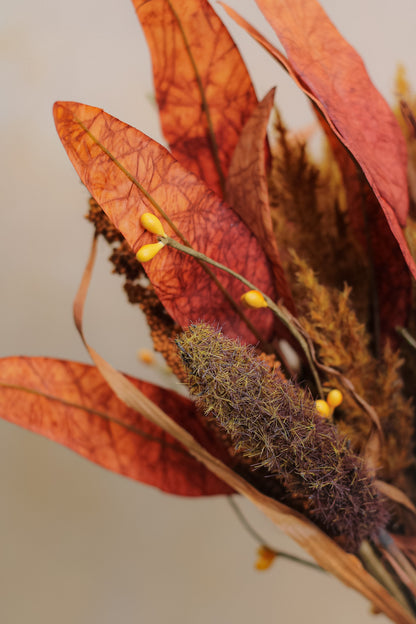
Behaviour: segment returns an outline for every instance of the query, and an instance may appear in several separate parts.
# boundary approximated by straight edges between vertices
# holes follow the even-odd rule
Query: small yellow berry
[[[151,213],[144,213],[140,218],[140,222],[143,227],[148,231],[159,236],[166,237],[166,234],[164,230],[161,222],[157,216]]]
[[[263,545],[257,550],[258,557],[255,563],[255,568],[260,571],[266,570],[270,567],[277,555],[276,552]]]
[[[263,295],[259,291],[255,290],[251,290],[244,293],[241,297],[241,302],[247,306],[251,308],[258,308],[269,307]]]
[[[155,359],[154,354],[151,350],[144,348],[142,348],[138,350],[137,355],[139,360],[143,363],[149,365],[151,365],[155,363]]]
[[[342,403],[343,399],[343,395],[341,391],[337,389],[332,389],[328,394],[326,400],[328,404],[329,404],[331,408],[335,408],[339,406]]]
[[[332,414],[332,410],[330,406],[326,401],[319,399],[315,401],[315,408],[319,415],[325,418],[329,418]]]
[[[158,243],[148,244],[141,247],[136,254],[137,260],[142,263],[150,260],[163,248],[164,244],[163,242],[156,242]]]

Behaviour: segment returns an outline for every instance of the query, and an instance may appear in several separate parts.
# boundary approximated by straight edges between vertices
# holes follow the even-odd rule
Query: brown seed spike
[[[238,453],[253,460],[253,468],[263,467],[283,483],[293,501],[301,502],[312,520],[332,537],[338,539],[347,551],[356,552],[364,539],[374,537],[387,521],[388,515],[361,458],[350,450],[347,440],[341,436],[334,425],[318,416],[310,393],[293,382],[278,377],[255,353],[253,348],[226,337],[218,330],[206,324],[191,325],[176,341],[184,365],[188,372],[188,386],[207,416],[214,419],[225,430]]]

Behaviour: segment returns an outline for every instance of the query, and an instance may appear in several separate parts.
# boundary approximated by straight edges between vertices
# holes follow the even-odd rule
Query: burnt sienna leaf
[[[176,495],[193,496],[227,494],[233,490],[215,476],[199,462],[189,455],[185,448],[171,436],[119,400],[96,368],[81,363],[38,357],[12,357],[0,359],[0,417],[70,448],[90,460],[112,471]],[[173,392],[139,380],[129,378],[133,384],[170,414],[175,421],[185,428],[206,448],[217,454],[215,441],[198,420],[193,402]]]
[[[194,175],[183,168],[166,149],[139,131],[123,123],[100,109],[76,103],[56,103],[54,109],[56,126],[62,142],[81,179],[115,226],[123,235],[135,252],[144,244],[155,242],[155,237],[144,231],[139,222],[141,214],[150,210],[156,213],[161,207],[191,246],[248,278],[259,288],[271,296],[275,296],[274,279],[270,265],[258,241],[231,208],[223,202]],[[170,248],[164,248],[144,266],[158,296],[171,316],[183,327],[196,320],[220,323],[226,333],[250,342],[258,340],[198,262]],[[255,325],[260,335],[267,339],[272,331],[273,317],[269,311],[248,310],[247,315]],[[245,287],[232,277],[216,269],[214,273],[233,298],[238,301]],[[166,233],[176,239],[181,239],[162,216]]]
[[[279,297],[288,309],[294,312],[294,305],[291,293],[284,274],[274,233],[270,210],[265,157],[265,147],[269,117],[273,106],[275,90],[273,88],[266,96],[256,109],[244,127],[232,158],[226,188],[226,198],[237,213],[256,236],[263,248],[272,265]]]
[[[289,4],[283,0],[257,0],[257,4],[275,31],[287,52],[289,61],[300,78],[320,102],[322,110],[341,140],[358,161],[379,200],[387,204],[395,214],[401,226],[405,225],[408,209],[406,168],[407,164],[407,155],[405,143],[399,125],[387,103],[371,82],[361,58],[337,30],[316,0],[292,0]]]
[[[320,109],[332,130],[360,165],[383,210],[389,226],[412,273],[416,278],[416,265],[410,253],[402,231],[408,214],[407,167],[406,145],[398,123],[387,103],[371,82],[360,56],[342,37],[316,0],[294,0],[289,3],[284,0],[257,0],[258,5],[274,29],[287,53],[288,59],[250,25],[230,8],[223,5],[227,12],[283,65],[298,85]]]
[[[150,1],[132,0],[145,33],[152,58],[154,81],[162,128],[173,155],[184,167],[198,175],[213,190],[219,195],[224,194],[224,184],[230,160],[242,128],[257,103],[254,89],[244,63],[228,32],[215,12],[206,0],[156,0]]]

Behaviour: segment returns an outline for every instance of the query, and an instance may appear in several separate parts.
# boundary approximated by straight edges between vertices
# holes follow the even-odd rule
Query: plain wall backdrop
[[[220,498],[190,500],[173,497],[103,470],[66,449],[6,423],[0,422],[0,621],[5,624],[109,624],[115,622],[189,624],[274,622],[293,624],[304,622],[334,623],[373,622],[366,601],[328,576],[280,559],[267,573],[254,572],[256,544],[237,521],[226,501]],[[151,66],[145,42],[130,0],[18,1],[2,6],[0,56],[1,88],[0,111],[1,135],[1,292],[0,355],[45,355],[89,362],[72,322],[72,302],[88,253],[93,228],[82,218],[86,211],[87,193],[75,174],[55,132],[51,110],[54,100],[76,100],[100,107],[157,139],[162,140],[152,96]],[[362,55],[376,85],[391,103],[397,61],[405,63],[410,81],[416,86],[416,6],[414,0],[324,0],[322,4],[340,30]],[[150,379],[153,373],[136,359],[136,349],[150,346],[147,330],[137,310],[127,304],[119,279],[110,273],[107,247],[102,244],[87,304],[85,326],[89,342],[116,367],[139,377]],[[260,99],[272,85],[278,87],[276,101],[289,125],[296,130],[313,120],[307,101],[279,67],[217,7],[235,37],[252,74]],[[242,505],[252,521],[273,545],[299,554],[299,549],[247,504]],[[252,0],[228,2],[275,41],[274,36]],[[379,615],[378,624],[388,621]]]

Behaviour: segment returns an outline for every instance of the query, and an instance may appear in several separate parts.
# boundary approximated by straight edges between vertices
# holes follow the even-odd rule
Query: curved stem
[[[264,539],[260,535],[249,523],[241,510],[236,503],[232,496],[227,496],[227,500],[238,519],[247,531],[257,542],[260,546],[264,546],[277,556],[282,557],[297,563],[308,566],[320,571],[324,572],[325,570],[315,563],[285,552],[280,550],[277,550],[268,545]]]
[[[320,378],[308,345],[305,339],[295,326],[293,317],[289,311],[282,306],[278,306],[268,295],[263,292],[247,279],[226,266],[210,258],[202,253],[184,245],[169,237],[158,237],[163,243],[175,249],[193,257],[198,260],[206,263],[226,272],[236,278],[251,290],[256,290],[262,294],[268,306],[272,311],[292,334],[304,352],[319,393],[323,398],[323,392]]]
[[[108,157],[123,174],[134,184],[153,207],[164,219],[175,233],[183,242],[182,249],[192,249],[189,242],[168,215],[162,207],[144,187],[134,175],[129,172],[126,168],[99,140],[87,127],[80,119],[74,116],[74,120],[89,137]],[[216,285],[235,312],[243,321],[256,339],[261,343],[266,352],[271,352],[271,348],[262,337],[244,313],[240,306],[236,303],[230,294],[204,262],[200,264]],[[167,241],[164,238],[160,240]]]

